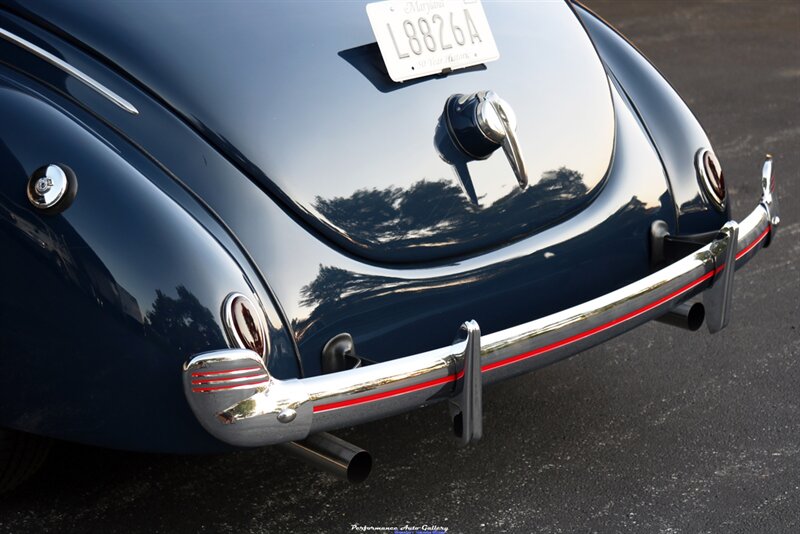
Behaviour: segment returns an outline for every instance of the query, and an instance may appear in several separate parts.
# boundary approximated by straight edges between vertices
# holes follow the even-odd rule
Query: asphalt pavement
[[[800,520],[800,200],[800,4],[759,2],[696,3],[692,2],[592,2],[588,4],[628,36],[666,75],[703,123],[722,162],[737,219],[748,213],[758,198],[760,165],[765,153],[774,153],[784,221],[774,243],[737,274],[732,324],[720,334],[688,333],[653,323],[545,370],[486,389],[484,440],[461,450],[450,441],[444,406],[440,405],[338,433],[373,452],[376,467],[369,481],[352,487],[270,449],[203,457],[133,454],[65,444],[57,446],[43,472],[12,495],[0,500],[0,532],[374,532],[369,527],[446,527],[451,532],[799,532]]]

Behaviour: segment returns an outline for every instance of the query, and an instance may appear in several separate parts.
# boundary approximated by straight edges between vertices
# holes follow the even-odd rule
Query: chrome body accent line
[[[9,42],[19,47],[24,49],[70,75],[83,83],[113,103],[127,112],[134,115],[138,115],[138,110],[129,102],[105,86],[58,57],[25,39],[14,34],[0,27],[0,37]]]
[[[668,312],[698,293],[710,288],[714,296],[705,301],[709,317],[715,317],[715,325],[723,328],[728,321],[733,271],[747,261],[771,233],[773,220],[778,216],[770,165],[768,179],[762,181],[763,190],[760,204],[738,225],[732,221],[726,224],[715,241],[669,266],[626,286],[574,307],[482,337],[475,322],[468,322],[467,339],[439,349],[364,367],[302,379],[280,380],[270,377],[266,383],[221,390],[201,391],[191,384],[192,376],[219,373],[260,365],[263,373],[268,374],[262,360],[254,352],[238,349],[218,351],[197,355],[184,365],[184,390],[189,403],[200,423],[214,436],[227,443],[240,446],[260,446],[302,439],[310,434],[345,427],[407,411],[438,400],[453,399],[463,412],[473,405],[463,389],[494,382],[533,370],[596,345]],[[479,409],[473,410],[471,440],[480,437]],[[463,366],[479,362],[480,381]],[[479,358],[468,355],[479,346]]]

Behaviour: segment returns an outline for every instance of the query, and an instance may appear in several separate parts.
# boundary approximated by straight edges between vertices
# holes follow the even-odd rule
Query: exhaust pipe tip
[[[351,483],[356,484],[363,482],[366,480],[371,472],[373,462],[371,454],[368,451],[362,450],[351,458],[346,470],[346,480]]]
[[[361,483],[367,479],[371,471],[373,462],[371,453],[328,433],[322,432],[310,436],[301,441],[282,444],[278,446],[286,452],[304,461],[310,465],[328,472],[339,478],[354,484]]]
[[[704,323],[705,319],[705,312],[704,305],[699,301],[694,303],[684,303],[678,306],[657,319],[657,321],[691,331],[696,331],[700,329]]]
[[[705,313],[704,304],[697,302],[690,305],[688,310],[686,313],[686,317],[687,329],[691,331],[696,331],[700,329],[704,323],[705,319]]]

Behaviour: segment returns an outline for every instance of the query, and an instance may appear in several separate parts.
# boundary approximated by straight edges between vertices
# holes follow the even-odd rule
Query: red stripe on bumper
[[[192,385],[206,384],[210,383],[221,382],[229,382],[237,380],[259,378],[267,378],[267,374],[264,372],[258,372],[260,373],[246,374],[240,374],[228,376],[214,377],[208,377],[198,380],[191,380]]]
[[[760,243],[769,233],[771,229],[771,226],[768,226],[751,244],[746,247],[736,255],[736,260],[738,260],[742,257],[748,253]]]
[[[492,363],[482,367],[482,371],[487,371],[528,359],[567,345],[586,338],[615,326],[653,309],[677,297],[695,287],[705,281],[711,278],[725,266],[722,266],[714,271],[707,273],[698,279],[668,295],[639,309],[625,315],[607,323],[565,339],[540,348],[530,352],[522,354]]]
[[[216,371],[212,371],[200,373],[192,373],[191,376],[194,377],[202,377],[219,375],[236,373],[240,372],[262,370],[262,368],[257,366],[252,367],[223,370]]]
[[[249,383],[239,383],[230,385],[220,386],[216,386],[192,388],[193,393],[209,392],[237,388],[252,387],[256,387],[265,386],[269,384],[269,380],[258,380],[260,381]]]
[[[370,402],[429,388],[455,381],[459,379],[463,374],[463,372],[456,375],[451,375],[426,382],[398,389],[352,399],[322,405],[314,406],[313,411],[320,412]]]

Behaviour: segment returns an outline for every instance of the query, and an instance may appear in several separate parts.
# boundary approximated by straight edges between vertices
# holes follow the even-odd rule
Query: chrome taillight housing
[[[704,192],[711,203],[720,211],[724,210],[726,201],[726,190],[722,168],[720,163],[713,151],[706,149],[702,149],[697,153],[696,160],[696,167],[700,183],[702,184]]]
[[[240,293],[231,293],[226,297],[222,307],[222,316],[229,343],[235,347],[250,350],[262,357],[266,358],[269,351],[269,339],[262,311],[251,299]]]

